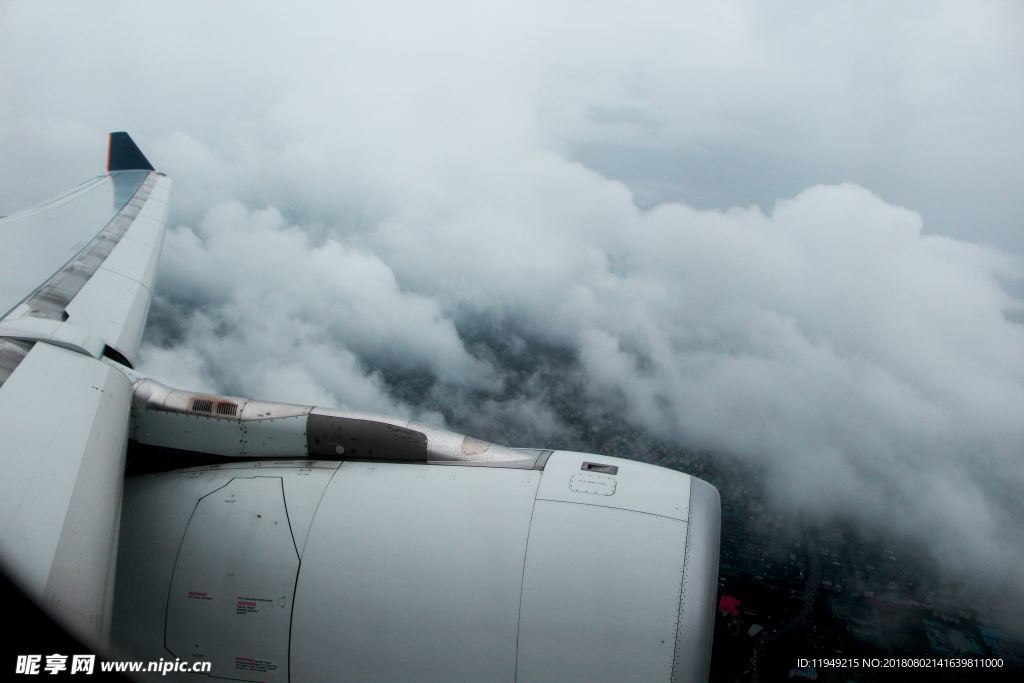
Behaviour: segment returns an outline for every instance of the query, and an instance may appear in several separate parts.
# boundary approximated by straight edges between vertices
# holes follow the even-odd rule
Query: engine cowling
[[[213,676],[239,680],[284,681],[414,680],[529,681],[691,681],[707,679],[716,589],[720,511],[718,493],[710,484],[682,473],[634,461],[554,450],[535,468],[374,461],[276,460],[228,463],[126,479],[112,639],[119,656],[135,659],[209,660]]]

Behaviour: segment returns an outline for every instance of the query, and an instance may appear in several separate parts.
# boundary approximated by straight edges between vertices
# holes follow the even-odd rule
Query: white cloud
[[[315,246],[299,226],[288,226],[275,208],[250,211],[237,202],[213,206],[195,231],[184,226],[171,230],[166,241],[160,288],[185,301],[198,304],[198,311],[184,320],[180,332],[189,347],[206,356],[219,356],[220,363],[206,362],[231,385],[256,390],[277,388],[298,401],[302,395],[293,387],[284,387],[272,377],[303,378],[299,385],[308,387],[315,396],[305,401],[369,402],[377,406],[388,404],[376,379],[362,377],[357,356],[373,364],[408,370],[424,368],[442,381],[456,381],[467,387],[486,386],[496,380],[489,367],[466,352],[451,320],[444,317],[435,300],[400,290],[390,268],[372,254],[328,240]],[[290,365],[294,369],[284,373],[278,365]]]

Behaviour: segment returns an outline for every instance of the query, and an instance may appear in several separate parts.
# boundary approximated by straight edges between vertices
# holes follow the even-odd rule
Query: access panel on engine
[[[200,499],[186,529],[175,566],[168,598],[165,645],[170,653],[183,659],[212,661],[212,676],[236,680],[278,682],[288,681],[288,656],[291,613],[299,561],[288,518],[281,477],[274,477],[233,478],[228,484]]]

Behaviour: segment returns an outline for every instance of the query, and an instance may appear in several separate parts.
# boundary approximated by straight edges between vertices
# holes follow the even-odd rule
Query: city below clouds
[[[635,429],[734,462],[757,463],[778,507],[825,520],[853,519],[872,531],[922,543],[956,581],[1024,598],[1024,502],[1024,344],[1022,280],[1024,61],[1017,46],[1024,15],[1015,3],[833,4],[787,3],[784,10],[747,2],[702,6],[652,2],[613,11],[577,4],[489,9],[455,3],[429,11],[388,5],[249,11],[243,7],[120,7],[107,13],[71,4],[60,21],[33,5],[0,10],[5,99],[0,106],[0,214],[97,173],[106,131],[129,129],[154,163],[175,179],[170,223],[141,368],[165,383],[272,399],[404,415],[494,438],[516,434],[522,446],[557,446],[580,438],[563,405],[575,401],[574,415],[618,415]]]

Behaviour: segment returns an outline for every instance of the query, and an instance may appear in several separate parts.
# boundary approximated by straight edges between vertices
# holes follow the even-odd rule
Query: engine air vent
[[[233,417],[237,415],[238,409],[238,405],[234,403],[221,401],[223,402],[218,402],[216,410],[217,415]]]
[[[213,401],[210,399],[200,399],[193,399],[192,406],[192,411],[198,412],[213,413]]]

